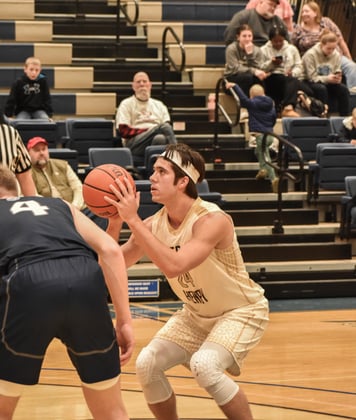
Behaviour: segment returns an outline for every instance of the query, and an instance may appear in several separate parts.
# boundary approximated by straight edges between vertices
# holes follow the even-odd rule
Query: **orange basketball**
[[[120,178],[128,178],[130,181],[134,189],[136,189],[134,180],[128,171],[124,168],[118,165],[112,164],[103,164],[92,169],[86,177],[83,184],[83,198],[88,208],[96,215],[104,218],[108,218],[117,214],[116,208],[107,202],[104,198],[105,195],[117,201],[117,197],[114,195],[109,186],[114,183],[115,179]]]

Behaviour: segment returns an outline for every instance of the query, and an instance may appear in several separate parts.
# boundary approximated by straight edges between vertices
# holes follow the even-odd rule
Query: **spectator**
[[[263,87],[259,85],[252,86],[250,90],[250,99],[246,96],[241,88],[236,84],[227,82],[226,87],[228,89],[234,89],[240,99],[242,106],[247,108],[249,115],[249,122],[248,120],[250,134],[256,137],[256,146],[255,153],[258,160],[260,169],[256,176],[256,179],[262,179],[269,178],[273,192],[278,192],[278,188],[279,178],[277,178],[273,167],[266,162],[271,162],[271,158],[269,150],[274,141],[274,136],[267,136],[266,143],[266,149],[264,152],[262,145],[263,133],[268,132],[272,132],[276,121],[276,113],[274,104],[272,98],[266,96]]]
[[[246,24],[253,30],[254,38],[254,42],[258,47],[263,45],[270,39],[268,38],[270,29],[274,26],[285,26],[285,25],[281,18],[275,15],[275,10],[280,0],[259,0],[255,8],[253,9],[245,9],[235,13],[227,27],[224,34],[225,44],[228,45],[236,39],[237,30],[241,25]]]
[[[165,206],[146,221],[141,220],[137,213],[138,204],[136,195],[132,187],[117,180],[113,190],[120,201],[106,199],[117,208],[119,216],[109,219],[108,231],[116,240],[124,220],[133,234],[122,247],[127,267],[146,254],[164,273],[175,293],[184,303],[183,308],[174,314],[139,354],[136,363],[136,372],[143,389],[147,403],[156,419],[178,419],[175,395],[165,372],[174,366],[182,364],[190,368],[198,385],[209,393],[228,419],[253,419],[245,393],[226,372],[236,376],[240,374],[243,360],[249,351],[258,344],[268,323],[268,304],[262,288],[249,277],[242,259],[231,217],[222,211],[216,204],[203,201],[198,196],[196,184],[204,179],[205,163],[201,155],[182,143],[168,145],[165,152],[156,160],[151,178],[152,200]]]
[[[269,75],[265,81],[266,94],[274,100],[277,111],[283,117],[298,117],[300,116],[295,110],[297,103],[297,93],[299,89],[305,91],[309,94],[313,93],[309,87],[301,81],[304,79],[304,71],[303,64],[298,49],[286,40],[287,34],[285,27],[276,27],[271,28],[269,35],[270,40],[265,45],[261,47],[264,59],[262,67]]]
[[[348,142],[354,145],[356,145],[356,106],[352,111],[351,116],[346,117],[343,121],[342,125],[339,132],[337,133],[339,138],[339,141],[344,142]]]
[[[286,26],[288,31],[291,32],[293,31],[293,20],[294,12],[289,0],[279,0],[279,4],[277,6],[275,10],[275,14],[281,18],[284,22]],[[255,8],[260,0],[249,0],[249,1],[246,6],[246,9],[251,9]]]
[[[87,207],[84,201],[82,193],[82,183],[67,161],[60,159],[54,159],[49,156],[48,142],[44,138],[38,137],[34,137],[27,142],[27,147],[32,163],[32,174],[37,190],[38,194],[47,197],[61,198],[70,203],[80,210],[102,228],[105,229],[107,224],[107,220],[94,215]]]
[[[310,1],[303,5],[301,13],[301,20],[300,24],[295,25],[293,32],[291,36],[292,42],[298,49],[302,57],[312,46],[319,42],[321,35],[326,28],[337,36],[337,50],[342,55],[341,64],[341,69],[345,77],[347,86],[350,92],[356,94],[356,64],[353,60],[349,49],[338,26],[328,17],[322,17],[320,7],[315,1]]]
[[[6,117],[20,119],[37,119],[48,120],[52,118],[53,113],[49,88],[45,75],[41,73],[41,63],[39,59],[35,57],[30,57],[26,59],[24,69],[24,75],[15,81],[11,88],[10,93],[5,108]]]
[[[20,187],[21,191],[24,196],[33,196],[37,194],[36,188],[31,173],[31,162],[30,157],[23,142],[19,133],[15,128],[11,126],[5,121],[4,115],[0,110],[0,164],[1,164],[9,168],[15,175]]]
[[[170,121],[170,116],[167,107],[159,100],[151,98],[151,92],[152,84],[148,75],[144,72],[139,72],[134,75],[132,86],[134,95],[121,101],[116,114],[116,126],[123,140],[123,144],[131,149],[134,159],[135,164],[142,164],[146,146],[153,144],[161,144],[176,143],[176,139]]]
[[[9,169],[2,167],[0,171],[0,270],[1,286],[0,313],[1,332],[0,349],[0,419],[11,419],[23,391],[38,383],[42,364],[47,349],[53,339],[58,338],[64,343],[72,363],[80,378],[83,393],[93,419],[112,419],[129,420],[122,398],[120,383],[121,366],[128,362],[133,352],[134,341],[129,303],[127,274],[121,249],[117,243],[71,205],[59,199],[40,197],[18,197],[15,177]],[[106,285],[109,291],[116,317],[115,327],[108,307]]]
[[[339,114],[342,115],[349,115],[350,99],[349,92],[346,86],[342,83],[341,60],[341,56],[337,50],[337,38],[335,33],[325,30],[321,35],[320,42],[315,45],[304,54],[302,58],[304,65],[306,77],[306,82],[314,92],[314,96],[326,104],[330,104],[330,99],[332,98],[337,101]]]
[[[253,31],[247,24],[243,24],[237,29],[236,36],[236,40],[228,45],[225,52],[226,60],[224,76],[229,82],[238,83],[247,96],[251,86],[257,83],[262,84],[268,75],[266,72],[261,69],[263,60],[263,56],[260,48],[253,43]]]

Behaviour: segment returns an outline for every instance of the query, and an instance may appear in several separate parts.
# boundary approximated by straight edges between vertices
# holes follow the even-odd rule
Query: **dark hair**
[[[237,28],[236,31],[236,35],[240,35],[242,31],[247,30],[253,33],[253,31],[251,27],[247,24],[243,24]]]
[[[273,25],[269,32],[269,40],[273,39],[275,36],[279,35],[286,39],[288,35],[288,33],[287,29],[283,26],[277,25]]]
[[[169,152],[177,151],[181,157],[182,162],[183,166],[187,166],[190,162],[200,174],[198,181],[199,183],[204,179],[205,175],[205,162],[201,154],[196,151],[192,149],[187,145],[182,143],[175,144],[171,144],[166,147],[167,159],[163,157],[170,162],[175,175],[174,184],[175,186],[179,180],[187,175],[184,171],[175,164],[169,160]],[[196,186],[192,179],[189,178],[189,182],[185,191],[188,196],[192,198],[197,198],[198,194]]]

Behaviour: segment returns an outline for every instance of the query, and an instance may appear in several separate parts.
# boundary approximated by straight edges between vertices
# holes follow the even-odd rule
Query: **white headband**
[[[180,154],[176,151],[172,151],[166,151],[161,154],[161,156],[172,162],[180,168],[194,183],[195,184],[197,183],[200,176],[200,174],[196,168],[190,163],[189,162],[187,166],[183,166],[182,161]]]

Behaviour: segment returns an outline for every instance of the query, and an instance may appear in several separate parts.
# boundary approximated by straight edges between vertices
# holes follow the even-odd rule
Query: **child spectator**
[[[262,145],[263,134],[266,132],[272,132],[276,121],[276,113],[274,103],[271,97],[265,95],[264,88],[258,84],[252,86],[249,93],[250,99],[246,96],[241,88],[237,84],[226,82],[226,89],[233,89],[239,97],[241,102],[241,106],[247,108],[249,115],[249,129],[250,133],[256,136],[256,146],[255,153],[259,163],[260,169],[256,176],[256,179],[262,179],[267,178],[271,181],[272,191],[274,192],[278,192],[278,187],[279,179],[277,178],[273,167],[268,164],[271,160],[269,148],[273,144],[274,138],[273,136],[267,136],[266,143],[266,151],[263,150]]]
[[[349,142],[354,145],[356,145],[356,106],[352,111],[351,116],[346,117],[343,121],[342,125],[338,133],[339,139],[339,141],[345,142]]]
[[[41,63],[39,59],[35,57],[30,57],[25,60],[24,72],[23,76],[16,80],[13,84],[11,88],[9,97],[5,106],[5,115],[10,118],[21,119],[43,119],[48,120],[52,118],[53,113],[49,88],[46,77],[45,75],[41,73]]]

